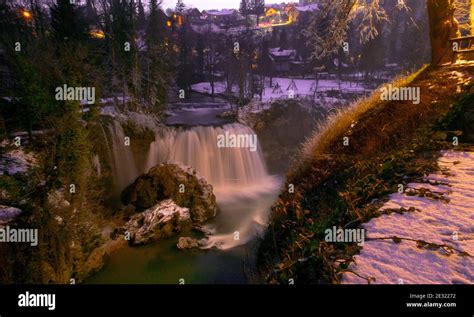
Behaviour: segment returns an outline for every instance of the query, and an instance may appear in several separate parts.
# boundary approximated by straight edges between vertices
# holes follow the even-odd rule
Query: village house
[[[202,18],[203,14],[196,8],[190,8],[185,10],[184,15],[189,22],[194,23],[198,23],[203,20]]]
[[[287,4],[273,4],[265,6],[265,14],[261,18],[260,22],[270,24],[276,25],[281,24],[290,24],[298,22],[301,20],[306,21],[310,14],[318,9],[318,5],[309,1],[300,1],[300,3],[298,4],[291,3]]]
[[[265,11],[264,15],[260,18],[260,23],[263,24],[273,24],[271,25],[279,24],[288,23],[289,19],[287,14],[282,6],[276,4],[272,4],[270,5],[266,5],[265,7]]]
[[[208,22],[211,22],[219,26],[235,26],[242,18],[238,10],[232,9],[223,9],[221,10],[206,10],[202,12],[203,15]]]
[[[282,49],[278,47],[276,48],[270,48],[268,56],[270,61],[273,72],[278,73],[286,73],[295,71],[301,61],[301,57],[300,57],[295,49]]]

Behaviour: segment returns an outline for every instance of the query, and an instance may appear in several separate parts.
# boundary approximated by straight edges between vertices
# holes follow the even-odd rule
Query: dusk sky
[[[185,5],[195,7],[201,10],[215,9],[230,8],[239,8],[240,0],[184,0]],[[163,8],[174,8],[177,1],[175,0],[163,0]],[[283,1],[266,1],[266,3],[279,3]],[[287,2],[298,2],[296,1],[290,1],[284,1]]]

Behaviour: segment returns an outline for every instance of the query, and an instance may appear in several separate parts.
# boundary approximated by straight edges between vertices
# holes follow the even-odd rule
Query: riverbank
[[[464,123],[473,118],[463,117],[472,105],[472,77],[474,70],[472,63],[435,68],[431,67],[396,82],[394,86],[420,87],[421,91],[421,103],[415,106],[411,101],[383,101],[378,92],[336,116],[310,140],[301,155],[301,159],[288,173],[285,188],[272,208],[270,227],[259,251],[259,268],[266,281],[272,283],[287,283],[291,277],[296,283],[338,283],[360,248],[356,243],[332,243],[325,240],[325,230],[334,226],[347,229],[361,229],[360,224],[380,215],[378,211],[388,195],[395,192],[428,173],[436,172],[439,150],[453,148],[462,149],[462,142],[474,142],[463,138],[471,133]]]

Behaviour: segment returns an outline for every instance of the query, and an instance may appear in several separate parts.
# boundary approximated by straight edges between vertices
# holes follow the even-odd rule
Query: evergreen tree
[[[190,90],[191,86],[192,75],[192,71],[190,71],[193,67],[190,54],[191,50],[191,46],[192,40],[191,35],[191,31],[190,26],[185,21],[181,27],[178,31],[180,52],[179,57],[177,73],[177,84],[180,89]]]
[[[70,42],[79,41],[83,41],[87,38],[88,30],[88,26],[83,16],[77,6],[73,4],[68,0],[58,0],[56,4],[51,7],[51,25],[54,37],[59,42],[67,40]]]
[[[365,44],[360,55],[361,57],[359,63],[360,68],[365,71],[366,79],[369,80],[369,75],[376,71],[381,69],[384,65],[386,61],[384,57],[384,42],[382,37],[379,36],[372,40],[371,40]]]
[[[137,30],[135,26],[136,16],[136,11],[135,2],[131,1],[111,0],[110,15],[111,15],[110,26],[110,44],[112,64],[111,66],[112,72],[112,90],[115,92],[121,92],[124,106],[126,97],[134,97],[134,102],[140,95],[140,91],[138,53],[138,49],[136,44]]]
[[[166,49],[166,43],[170,43],[166,35],[165,21],[166,17],[159,7],[156,0],[150,0],[149,6],[150,10],[146,31],[146,38],[147,50],[145,66],[145,92],[146,100],[153,110],[158,111],[163,110],[163,106],[166,99],[167,87],[167,81],[168,69],[166,65],[170,62],[167,57],[170,52]]]
[[[145,27],[146,23],[146,17],[144,7],[141,0],[139,0],[138,3],[138,8],[137,25],[139,30],[141,30]]]
[[[89,25],[98,25],[99,23],[98,15],[97,14],[97,10],[95,6],[94,0],[87,0],[85,9],[86,15],[85,13],[86,20]]]
[[[149,4],[150,10],[147,23],[146,34],[146,39],[147,45],[152,46],[152,49],[161,44],[165,37],[166,30],[165,27],[165,22],[163,19],[163,13],[160,8],[156,0],[150,0]]]
[[[175,12],[181,15],[183,15],[184,11],[185,11],[186,7],[183,1],[184,0],[178,0],[175,8]]]
[[[251,12],[257,16],[257,25],[259,25],[259,19],[265,12],[265,1],[263,0],[249,0],[251,1],[250,4]]]
[[[269,40],[263,40],[261,44],[260,53],[260,58],[258,59],[259,67],[260,72],[266,76],[271,76],[271,61],[269,57]]]
[[[242,15],[243,16],[247,18],[247,17],[249,13],[249,0],[241,0],[240,6],[239,10]]]
[[[198,34],[197,37],[196,45],[197,55],[196,67],[197,71],[197,78],[201,83],[204,79],[204,48],[205,50],[203,36],[200,34]]]

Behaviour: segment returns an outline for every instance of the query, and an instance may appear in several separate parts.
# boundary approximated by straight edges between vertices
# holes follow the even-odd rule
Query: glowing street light
[[[21,13],[22,17],[26,19],[27,20],[31,19],[32,17],[32,16],[31,12],[30,12],[26,10],[22,10]]]
[[[101,30],[93,30],[91,31],[90,32],[90,36],[94,38],[100,39],[104,39],[105,37],[105,33]]]

